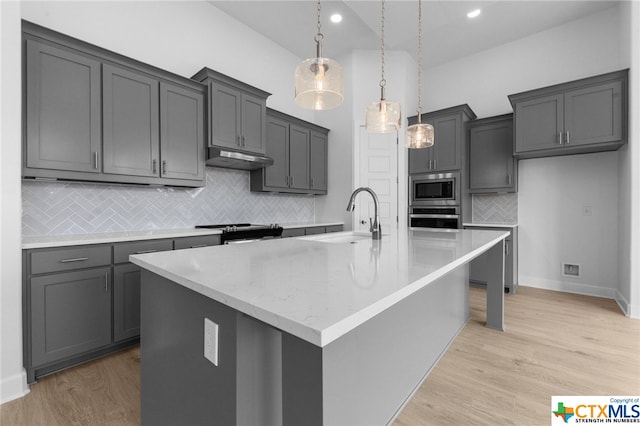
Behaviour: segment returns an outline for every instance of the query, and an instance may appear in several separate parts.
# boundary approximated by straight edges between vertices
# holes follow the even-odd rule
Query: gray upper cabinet
[[[327,188],[327,168],[328,130],[302,120],[274,110],[268,109],[267,113],[266,138],[267,156],[273,158],[274,164],[265,168],[251,171],[251,191],[260,192],[264,191],[315,194],[326,194]]]
[[[135,176],[157,176],[159,161],[159,80],[134,72],[105,64],[103,68],[103,116],[104,172],[108,173]]]
[[[100,62],[74,51],[33,40],[26,40],[26,59],[24,64],[26,73],[25,167],[89,173],[101,173],[99,159],[101,149]]]
[[[204,161],[206,113],[204,102],[206,89],[204,85],[33,24],[23,21],[25,92],[25,118],[23,178],[48,178],[70,180],[199,187],[204,185]]]
[[[520,158],[529,158],[616,150],[627,141],[627,70],[623,70],[509,96],[515,115],[515,146],[514,155]]]
[[[328,166],[328,134],[315,131],[312,131],[311,134],[310,159],[310,189],[319,193],[326,193],[328,185],[328,176],[327,172]]]
[[[462,105],[424,114],[421,117],[421,122],[431,124],[434,128],[435,143],[432,147],[423,149],[409,149],[409,173],[425,173],[461,170],[464,164],[464,151],[466,142],[465,123],[476,118],[475,114],[467,104]],[[408,118],[409,125],[416,124],[417,116]]]
[[[517,192],[517,161],[513,156],[513,113],[505,115],[475,120],[468,123],[469,135],[469,192],[476,193]]]
[[[235,149],[252,153],[265,154],[266,150],[266,99],[271,94],[205,67],[193,76],[193,80],[206,84],[209,89],[209,138],[208,145]]]
[[[164,178],[203,181],[205,177],[205,169],[204,150],[205,138],[204,134],[205,124],[204,97],[203,93],[169,83],[161,82],[160,87],[160,175]]]
[[[290,142],[289,165],[289,172],[290,178],[289,187],[293,189],[305,190],[309,189],[310,132],[309,129],[294,124],[290,124]]]

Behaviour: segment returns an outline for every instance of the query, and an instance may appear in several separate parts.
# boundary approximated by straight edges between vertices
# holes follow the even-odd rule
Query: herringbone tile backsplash
[[[249,192],[249,172],[207,167],[206,176],[206,187],[193,189],[180,189],[163,187],[155,188],[118,185],[22,181],[22,232],[23,236],[77,234],[142,230],[188,228],[198,224],[235,223],[241,222],[266,223],[312,222],[314,218],[314,198],[309,196]]]
[[[517,194],[474,194],[472,197],[472,219],[474,223],[501,223],[514,224],[518,222],[518,199]]]

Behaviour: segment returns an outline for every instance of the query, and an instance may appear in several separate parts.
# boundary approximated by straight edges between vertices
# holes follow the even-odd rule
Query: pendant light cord
[[[321,59],[322,55],[322,45],[323,35],[321,31],[321,17],[320,19],[321,11],[321,7],[320,0],[318,0],[317,3],[317,33],[314,38],[314,39],[316,43],[316,57]]]
[[[381,3],[381,78],[380,82],[381,92],[381,100],[385,100],[385,94],[384,90],[386,85],[385,72],[385,55],[384,32],[384,24],[385,4],[385,0],[382,0]]]
[[[422,101],[422,0],[418,0],[419,5],[418,10],[418,74],[418,105],[417,107],[418,123],[421,123]]]

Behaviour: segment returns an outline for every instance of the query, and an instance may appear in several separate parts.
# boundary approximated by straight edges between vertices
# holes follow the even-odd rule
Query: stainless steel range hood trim
[[[272,158],[265,156],[238,151],[232,149],[217,147],[209,147],[207,151],[207,157],[206,164],[209,166],[228,168],[243,170],[254,170],[270,166],[275,162]]]

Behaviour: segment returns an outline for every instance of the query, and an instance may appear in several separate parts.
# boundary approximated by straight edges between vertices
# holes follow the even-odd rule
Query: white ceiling
[[[425,0],[422,7],[423,21],[423,66],[428,67],[437,65],[509,42],[617,5],[619,1],[573,0],[539,1],[517,0],[506,1],[470,0]],[[300,57],[306,58],[315,56],[316,12],[316,2],[308,0],[270,1],[247,1],[243,0],[225,1],[208,0],[211,4]],[[337,58],[355,49],[380,49],[380,23],[381,1],[356,0],[352,1],[322,1],[323,56]],[[418,2],[414,0],[385,0],[385,49],[407,51],[417,60],[417,19]],[[483,10],[479,18],[471,19],[466,17],[467,12],[479,7]],[[343,15],[343,21],[338,24],[330,23],[329,18],[335,11]]]

